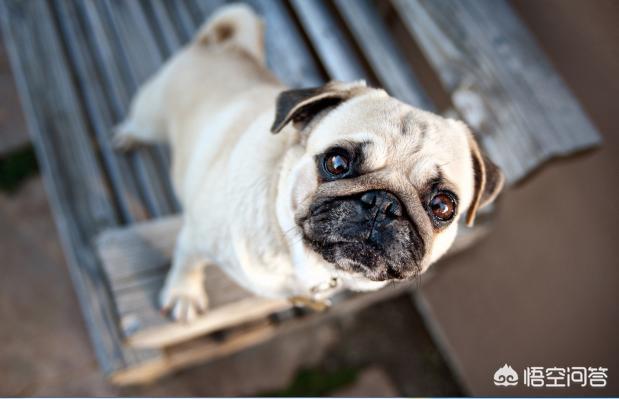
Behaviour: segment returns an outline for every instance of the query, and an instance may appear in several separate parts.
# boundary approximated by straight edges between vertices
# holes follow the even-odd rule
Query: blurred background
[[[5,48],[0,48],[0,265],[0,396],[103,396],[316,395],[403,396],[511,395],[619,395],[619,301],[618,220],[619,123],[617,119],[619,87],[619,1],[531,0],[510,0],[513,6],[602,135],[601,148],[549,163],[502,195],[491,233],[472,248],[440,262],[431,273],[423,277],[415,293],[401,295],[346,316],[331,320],[206,364],[183,370],[149,385],[119,388],[108,383],[99,369],[74,292],[22,112]],[[607,388],[532,389],[521,386],[506,389],[492,385],[493,373],[505,363],[520,371],[528,366],[563,367],[608,367]],[[420,74],[432,96],[441,97],[431,76],[424,75],[422,67]]]

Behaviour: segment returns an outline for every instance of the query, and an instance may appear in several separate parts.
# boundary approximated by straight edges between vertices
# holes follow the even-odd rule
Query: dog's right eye
[[[327,152],[323,157],[322,166],[323,177],[330,179],[335,179],[347,176],[351,170],[351,160],[347,151],[340,148],[338,148]]]

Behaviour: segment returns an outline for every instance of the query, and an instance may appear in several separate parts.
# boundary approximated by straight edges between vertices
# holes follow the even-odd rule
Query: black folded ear
[[[471,135],[469,141],[473,163],[474,175],[474,195],[466,217],[466,222],[468,226],[472,226],[478,210],[494,201],[502,189],[504,184],[505,178],[501,171],[481,150],[475,138]]]
[[[300,89],[295,89],[284,91],[278,95],[276,102],[276,112],[275,119],[271,128],[271,133],[278,133],[291,121],[300,128],[306,126],[318,115],[334,108],[343,102],[357,94],[367,87],[364,81],[359,81],[351,83],[330,82],[325,85],[320,87]]]

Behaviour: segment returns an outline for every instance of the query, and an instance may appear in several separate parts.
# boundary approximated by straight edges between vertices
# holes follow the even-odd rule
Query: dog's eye
[[[332,153],[326,155],[324,159],[324,167],[327,172],[333,176],[341,176],[348,172],[350,168],[350,163],[349,159],[347,155],[342,153]]]
[[[453,195],[445,191],[439,191],[433,195],[429,203],[429,210],[434,218],[439,221],[442,222],[448,221],[452,219],[455,213],[456,209],[456,202]]]

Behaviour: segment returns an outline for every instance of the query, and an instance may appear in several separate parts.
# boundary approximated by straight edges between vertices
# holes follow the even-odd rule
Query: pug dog
[[[207,309],[207,294],[204,289],[205,265],[218,265],[238,284],[257,295],[276,298],[308,298],[319,301],[342,289],[361,291],[379,289],[389,282],[416,278],[447,251],[456,236],[461,215],[470,226],[478,210],[493,201],[503,186],[503,174],[482,152],[466,124],[417,109],[359,81],[350,83],[332,82],[316,88],[286,89],[266,68],[262,20],[247,6],[239,4],[223,7],[202,26],[193,41],[171,58],[138,92],[132,101],[128,118],[116,129],[115,144],[124,150],[138,143],[168,142],[172,149],[172,180],[176,194],[183,207],[183,224],[177,240],[172,266],[160,295],[161,306],[175,319],[189,322]]]

